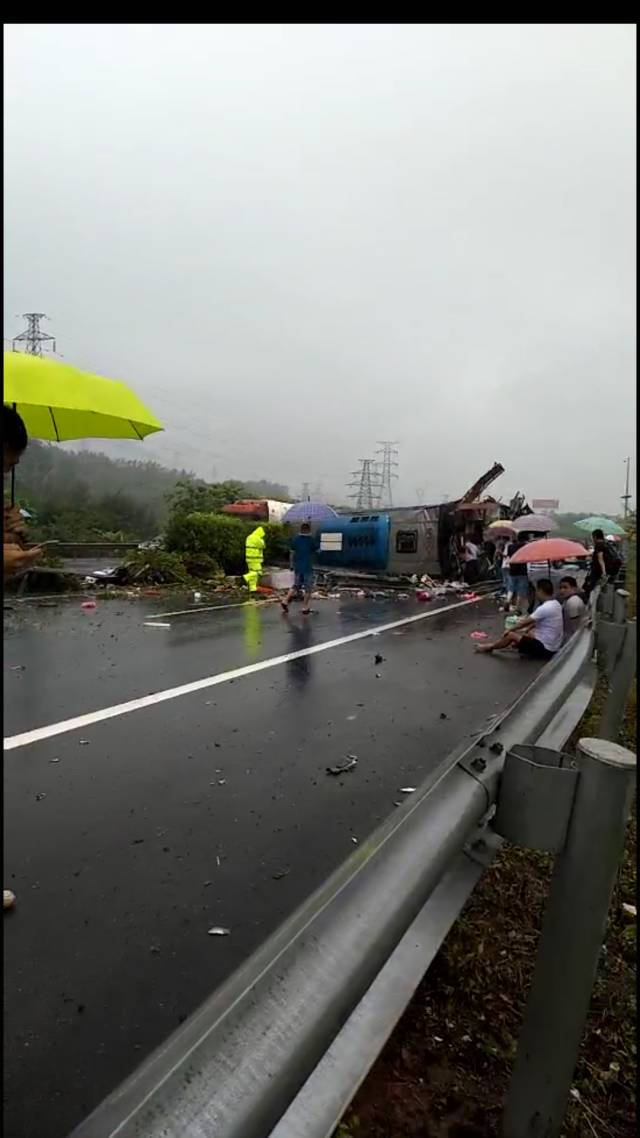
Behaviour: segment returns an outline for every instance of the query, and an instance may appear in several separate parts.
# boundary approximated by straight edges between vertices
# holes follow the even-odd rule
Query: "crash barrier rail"
[[[112,554],[116,556],[120,553],[125,554],[130,551],[138,549],[140,543],[136,541],[126,542],[105,541],[81,542],[73,542],[61,541],[56,544],[55,551],[59,556],[71,558],[105,554]]]
[[[200,1008],[73,1132],[72,1138],[170,1138],[187,1135],[232,1138],[328,1138],[403,1011],[447,933],[503,839],[549,850],[556,854],[553,883],[505,1117],[505,1138],[555,1137],[560,1132],[623,838],[636,757],[604,740],[582,740],[576,765],[560,751],[582,718],[596,681],[595,649],[622,637],[604,626],[624,624],[624,596],[592,596],[588,619],[509,710],[487,724],[487,729],[445,759],[422,785]],[[610,689],[630,673],[621,649],[610,656]]]

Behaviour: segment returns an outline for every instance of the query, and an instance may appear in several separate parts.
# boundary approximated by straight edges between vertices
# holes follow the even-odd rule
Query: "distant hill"
[[[113,459],[102,453],[87,451],[75,452],[59,446],[32,440],[16,471],[16,501],[34,513],[33,536],[40,540],[47,538],[65,538],[69,540],[88,540],[115,533],[121,538],[151,538],[162,531],[168,515],[168,499],[178,482],[204,484],[189,471],[166,468],[153,460]],[[288,499],[288,488],[266,480],[238,485],[244,497],[267,497]]]

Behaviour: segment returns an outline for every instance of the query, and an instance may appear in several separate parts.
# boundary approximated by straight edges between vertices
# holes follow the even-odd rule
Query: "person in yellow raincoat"
[[[265,529],[259,525],[255,530],[250,533],[246,539],[245,552],[248,572],[243,576],[251,593],[257,590],[258,581],[262,571],[265,545]]]

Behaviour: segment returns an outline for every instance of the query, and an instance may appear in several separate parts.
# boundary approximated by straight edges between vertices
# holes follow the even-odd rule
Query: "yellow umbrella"
[[[4,401],[14,406],[22,418],[30,437],[57,442],[85,438],[143,439],[146,435],[163,430],[162,425],[125,384],[81,371],[65,363],[24,353],[4,351]],[[15,469],[11,476],[11,504],[15,502]]]
[[[4,401],[15,406],[25,424],[29,436],[50,441],[61,441],[85,438],[143,439],[146,435],[163,430],[162,425],[124,383],[81,371],[65,363],[17,352],[4,352]]]

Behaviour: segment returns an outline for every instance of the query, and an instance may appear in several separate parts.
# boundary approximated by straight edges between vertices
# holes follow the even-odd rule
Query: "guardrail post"
[[[614,593],[613,604],[613,620],[618,623],[622,623],[626,622],[629,597],[630,595],[628,591],[622,588],[617,588]]]
[[[504,1116],[503,1138],[556,1138],[560,1135],[604,933],[611,894],[621,854],[634,785],[637,756],[617,744],[599,739],[582,739],[578,745],[579,778],[564,849],[557,856],[539,944],[532,985],[527,1005]]]
[[[615,739],[619,732],[636,670],[636,624],[635,621],[625,624],[625,637],[620,650],[608,673],[608,691],[597,736],[604,739]]]

